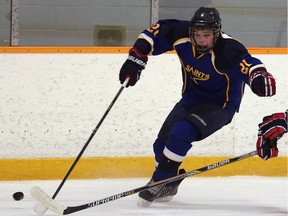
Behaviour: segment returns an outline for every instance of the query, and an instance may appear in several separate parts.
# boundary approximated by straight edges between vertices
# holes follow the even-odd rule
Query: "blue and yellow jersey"
[[[248,83],[249,75],[252,71],[258,68],[265,68],[262,62],[258,59],[250,55],[245,47],[238,41],[223,32],[222,31],[213,49],[208,53],[200,55],[196,55],[196,51],[191,42],[189,36],[189,21],[173,20],[161,20],[150,28],[143,31],[139,36],[138,41],[143,39],[149,43],[149,55],[158,55],[175,49],[181,63],[183,82],[182,94],[184,102],[190,105],[206,102],[212,102],[220,105],[229,112],[236,109],[238,112],[240,105],[242,96],[244,92],[244,84]],[[136,47],[142,44],[135,42]],[[141,50],[144,48],[137,47]]]

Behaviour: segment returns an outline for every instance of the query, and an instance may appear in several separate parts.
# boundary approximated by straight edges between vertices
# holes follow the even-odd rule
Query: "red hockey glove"
[[[252,90],[256,95],[264,97],[268,96],[272,96],[275,95],[276,91],[276,85],[274,77],[269,73],[265,71],[260,71],[262,70],[258,71],[254,71],[250,74],[249,81],[249,85]]]
[[[258,153],[258,154],[262,159],[266,160],[272,157],[277,157],[278,155],[277,141],[283,136],[283,134],[287,132],[287,110],[286,112],[280,113],[275,113],[269,116],[265,116],[263,119],[263,122],[258,125],[259,126],[258,137],[257,141],[256,146]]]
[[[283,134],[287,132],[287,111],[285,112],[279,113],[275,113],[271,115],[267,116],[266,116],[263,118],[263,122],[258,125],[261,132],[263,136],[267,139],[272,140],[276,138],[277,140],[281,138]]]
[[[267,139],[262,135],[260,131],[259,132],[258,137],[256,145],[257,150],[258,154],[258,156],[262,158],[263,160],[267,160],[270,158],[279,156],[278,155],[278,151],[279,153],[277,146],[277,140],[275,139],[271,140]]]
[[[125,87],[134,86],[139,79],[142,71],[145,67],[148,60],[148,59],[147,55],[144,55],[140,53],[137,49],[133,47],[129,51],[129,55],[127,59],[120,69],[119,80],[122,85],[128,76],[130,78],[128,83]]]

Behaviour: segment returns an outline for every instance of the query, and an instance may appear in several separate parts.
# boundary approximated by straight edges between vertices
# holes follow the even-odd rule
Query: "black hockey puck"
[[[15,201],[19,201],[23,199],[24,197],[24,196],[23,192],[15,192],[13,195],[13,197]]]

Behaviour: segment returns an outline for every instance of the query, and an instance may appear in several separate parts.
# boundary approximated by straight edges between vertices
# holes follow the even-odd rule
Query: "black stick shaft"
[[[135,189],[130,190],[117,194],[101,199],[88,203],[82,205],[69,207],[69,206],[63,211],[63,215],[65,215],[77,212],[85,209],[90,208],[116,200],[125,197],[129,196],[148,189],[158,185],[166,184],[180,180],[185,178],[205,172],[214,169],[225,166],[229,164],[249,158],[254,156],[257,155],[257,150],[250,152],[243,155],[221,161],[201,168],[191,171],[187,172],[183,174],[179,175],[148,185],[143,186]]]
[[[76,158],[68,171],[63,179],[55,192],[52,197],[54,200],[61,189],[71,173],[88,146],[91,141],[98,130],[108,114],[116,101],[125,87],[128,81],[128,79],[126,83],[126,80],[122,86],[121,86],[116,95],[106,110],[104,114],[88,139],[80,152]]]

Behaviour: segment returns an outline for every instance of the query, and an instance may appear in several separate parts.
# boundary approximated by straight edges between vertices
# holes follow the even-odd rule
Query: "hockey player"
[[[275,113],[271,115],[263,117],[263,122],[259,124],[258,137],[257,141],[256,146],[258,152],[258,156],[265,160],[266,160],[273,157],[277,157],[278,155],[277,141],[282,137],[284,133],[287,133],[287,114],[288,110],[285,111],[287,112]]]
[[[169,114],[163,124],[153,145],[156,163],[156,169],[149,183],[156,182],[177,175],[179,167],[183,161],[193,142],[202,140],[221,128],[231,122],[235,112],[238,112],[245,85],[246,83],[255,94],[262,97],[273,96],[276,90],[274,77],[266,69],[264,65],[259,59],[252,57],[241,43],[225,33],[221,31],[221,19],[218,12],[215,8],[200,7],[190,21],[174,20],[160,20],[153,26],[142,32],[129,52],[128,58],[120,70],[119,79],[122,84],[129,77],[129,81],[126,87],[133,86],[139,80],[141,73],[148,61],[148,55],[159,55],[171,50],[175,50],[182,66],[182,76],[183,80],[182,97]],[[176,194],[180,181],[173,184],[157,186],[139,193],[138,206],[149,206],[154,200],[169,201]]]

